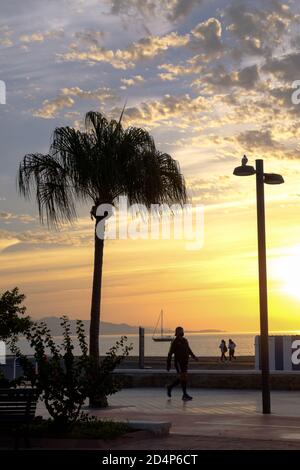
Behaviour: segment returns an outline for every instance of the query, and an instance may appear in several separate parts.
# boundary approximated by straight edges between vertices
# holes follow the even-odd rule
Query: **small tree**
[[[6,340],[11,337],[16,336],[20,334],[24,334],[30,327],[31,323],[29,316],[20,317],[19,315],[24,315],[26,311],[26,307],[21,305],[25,299],[25,295],[21,294],[16,286],[13,290],[4,292],[0,297],[0,340]]]
[[[20,351],[15,342],[14,351],[19,359],[24,371],[24,378],[29,381],[37,390],[55,424],[59,430],[63,430],[77,421],[81,414],[82,407],[88,397],[105,398],[103,405],[107,405],[106,397],[121,389],[122,383],[112,373],[116,366],[127,356],[132,347],[131,345],[126,345],[127,337],[122,337],[108,352],[97,368],[94,361],[88,354],[88,348],[83,323],[79,319],[76,324],[76,333],[81,353],[78,357],[73,355],[74,347],[71,337],[71,328],[67,317],[62,317],[63,341],[61,347],[55,343],[48,327],[43,323],[33,325],[26,335],[30,345],[35,351],[34,355],[37,363],[37,371],[29,360]]]

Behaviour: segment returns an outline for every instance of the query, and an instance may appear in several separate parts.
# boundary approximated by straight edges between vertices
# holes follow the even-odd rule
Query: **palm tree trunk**
[[[104,244],[104,231],[101,239],[97,235],[97,226],[102,220],[106,218],[107,214],[106,212],[103,216],[98,216],[95,214],[96,210],[96,206],[93,206],[91,213],[96,220],[95,224],[94,243],[94,269],[93,278],[92,297],[91,306],[90,329],[89,354],[93,364],[95,377],[97,377],[99,364],[99,336],[100,324],[101,302],[102,278]],[[102,408],[108,406],[107,397],[99,390],[95,389],[89,398],[89,406],[93,408]]]
[[[92,289],[91,313],[90,320],[90,332],[89,353],[91,358],[95,359],[95,361],[99,361],[99,340],[100,318],[101,297],[102,279],[103,258],[104,244],[104,240],[99,238],[96,232],[97,224],[101,221],[102,217],[96,217],[95,230],[94,260],[93,286]]]

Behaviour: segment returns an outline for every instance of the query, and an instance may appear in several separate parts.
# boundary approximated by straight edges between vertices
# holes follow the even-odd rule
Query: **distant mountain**
[[[139,327],[131,325],[124,323],[119,324],[107,322],[100,322],[100,330],[101,334],[106,335],[119,335],[134,334],[138,334]],[[62,332],[62,329],[60,325],[61,321],[59,317],[52,317],[44,317],[37,320],[45,322],[51,331],[54,336],[61,336]],[[224,333],[224,330],[212,329],[205,329],[201,330],[186,330],[186,333]],[[70,320],[71,330],[72,334],[75,334],[76,330],[76,320]],[[83,320],[84,327],[87,335],[89,332],[90,320]],[[145,327],[145,333],[153,333],[153,327]],[[173,334],[174,330],[166,328],[164,331],[165,334]]]
[[[106,322],[100,322],[100,330],[101,334],[107,335],[112,334],[119,334],[121,335],[138,333],[138,326],[134,326],[123,323],[119,324],[112,323]],[[61,322],[60,318],[56,317],[46,317],[36,320],[40,322],[42,321],[46,323],[48,327],[51,331],[54,336],[60,336],[62,333],[62,329],[60,324]],[[72,334],[75,334],[76,330],[76,320],[70,320],[71,330]],[[88,320],[83,320],[84,327],[87,334],[89,333],[89,329],[90,321]]]

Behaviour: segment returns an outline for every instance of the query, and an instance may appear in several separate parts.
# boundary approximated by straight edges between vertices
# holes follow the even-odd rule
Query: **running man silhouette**
[[[167,359],[167,371],[170,371],[171,367],[171,363],[173,354],[174,354],[174,364],[177,371],[179,375],[175,381],[167,387],[167,394],[170,399],[171,397],[172,389],[177,385],[181,384],[182,389],[183,393],[182,400],[185,401],[192,400],[191,396],[187,394],[187,376],[189,356],[198,361],[197,357],[194,354],[190,348],[188,341],[184,337],[184,331],[182,327],[177,327],[175,331],[175,338],[172,342],[170,348]]]

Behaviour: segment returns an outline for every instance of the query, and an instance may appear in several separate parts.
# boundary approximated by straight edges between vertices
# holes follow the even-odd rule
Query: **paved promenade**
[[[193,389],[191,392],[194,398],[191,402],[182,403],[180,389],[174,391],[172,399],[167,399],[164,389],[126,389],[109,398],[110,408],[106,410],[93,410],[92,414],[96,415],[102,418],[159,421],[171,421],[171,437],[142,441],[138,444],[140,449],[166,449],[170,448],[187,449],[288,449],[300,449],[300,392],[294,392],[278,391],[272,392],[272,415],[266,416],[261,415],[261,392],[254,391]],[[121,441],[114,448],[135,448],[136,443],[127,444]]]
[[[261,415],[261,392],[253,390],[189,389],[195,399],[185,403],[181,401],[181,392],[179,388],[175,389],[171,400],[167,398],[165,389],[159,388],[139,388],[137,389],[124,389],[109,398],[109,408],[100,410],[90,410],[86,408],[91,414],[102,419],[149,421],[167,421],[172,423],[170,436],[157,438],[141,432],[139,438],[132,435],[106,443],[109,449],[142,449],[146,450],[173,449],[195,450],[210,449],[283,449],[300,450],[300,391],[275,391],[271,393],[272,405],[272,415]],[[37,415],[48,416],[44,404],[38,403]]]

